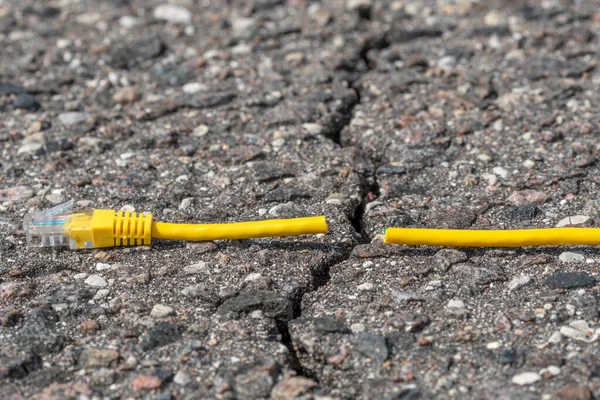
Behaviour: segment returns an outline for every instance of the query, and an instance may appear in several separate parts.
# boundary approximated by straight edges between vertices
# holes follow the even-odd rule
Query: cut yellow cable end
[[[571,245],[600,245],[600,228],[552,228],[509,230],[463,230],[441,229],[407,228],[388,228],[385,233],[384,243],[389,244],[466,247],[515,247],[538,246]]]
[[[324,216],[303,218],[221,224],[177,224],[153,222],[151,213],[140,213],[109,210],[91,210],[73,213],[73,200],[47,210],[36,211],[25,216],[23,227],[26,233],[28,247],[49,247],[66,246],[72,249],[93,248],[101,248],[119,246],[150,245],[152,238],[159,239],[198,241],[257,238],[277,236],[289,236],[328,233],[328,226]]]

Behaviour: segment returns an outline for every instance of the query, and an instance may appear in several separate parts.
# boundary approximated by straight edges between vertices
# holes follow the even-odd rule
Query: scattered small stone
[[[342,322],[336,318],[331,316],[322,316],[314,319],[315,330],[322,333],[349,333],[350,331],[346,325]]]
[[[373,360],[377,365],[381,365],[388,357],[389,351],[384,337],[376,333],[368,332],[362,332],[354,335],[353,339],[357,346],[359,352]]]
[[[589,221],[591,217],[584,215],[578,215],[574,216],[566,217],[557,223],[556,227],[562,227],[571,226],[582,225]]]
[[[84,333],[89,332],[96,331],[100,329],[100,325],[98,321],[94,320],[85,320],[87,321],[83,321],[80,325],[81,329]]]
[[[103,299],[108,295],[110,291],[107,289],[101,289],[97,291],[94,297],[94,300],[99,300]]]
[[[484,17],[484,24],[488,26],[494,26],[492,27],[498,26],[505,25],[507,21],[506,17],[499,11],[497,10],[492,10],[487,13]]]
[[[46,200],[53,205],[56,205],[64,203],[64,196],[60,193],[51,193],[46,196],[45,197]]]
[[[274,318],[279,318],[287,320],[293,316],[293,310],[291,302],[277,293],[266,290],[249,290],[241,293],[238,296],[228,299],[219,307],[218,312],[225,315],[234,315],[246,314],[258,309],[262,310],[267,316]]]
[[[65,303],[59,303],[57,304],[52,304],[51,306],[53,310],[57,313],[65,312],[69,309],[69,305]]]
[[[541,376],[538,373],[534,372],[524,372],[519,374],[518,374],[513,377],[512,380],[513,383],[521,386],[530,385],[541,380]]]
[[[263,278],[263,275],[259,273],[249,273],[244,279],[245,282],[250,282],[259,280]]]
[[[453,299],[449,301],[446,306],[447,309],[457,309],[457,310],[461,309],[465,309],[465,305],[463,301],[461,300]]]
[[[441,288],[443,285],[442,281],[440,280],[433,280],[429,282],[428,282],[424,289],[427,291],[433,291],[433,290]]]
[[[87,121],[90,116],[88,113],[82,112],[66,112],[58,115],[58,119],[60,123],[66,126],[72,126],[81,124]]]
[[[162,381],[159,377],[142,375],[135,378],[132,382],[132,387],[134,391],[143,391],[141,390],[148,391],[157,389],[162,386]]]
[[[393,290],[391,296],[392,298],[395,303],[400,304],[405,304],[411,301],[423,301],[426,299],[422,296],[418,295],[401,291]]]
[[[347,195],[340,193],[332,193],[326,200],[326,204],[335,205],[344,205],[342,204],[347,203],[351,200],[350,199]]]
[[[586,273],[580,272],[567,272],[563,273],[558,273],[548,276],[546,280],[545,279],[545,284],[552,289],[572,289],[590,287],[594,286],[596,283],[596,279]]]
[[[549,343],[556,344],[560,343],[562,337],[561,333],[557,331],[552,334],[548,340]]]
[[[360,291],[369,291],[373,290],[374,286],[373,283],[367,282],[357,286],[357,290]]]
[[[302,124],[302,126],[307,132],[313,135],[320,135],[323,130],[323,126],[319,124],[313,123],[306,123]]]
[[[587,387],[583,386],[576,386],[566,386],[560,389],[555,392],[556,397],[561,400],[589,400],[593,399],[591,390]]]
[[[420,347],[430,346],[433,342],[433,337],[431,336],[419,336],[417,339],[417,345]]]
[[[167,21],[172,23],[181,24],[190,24],[192,20],[192,13],[184,7],[178,6],[171,4],[161,4],[154,9],[153,14],[154,18]]]
[[[206,135],[209,131],[209,127],[205,125],[199,125],[194,129],[193,134],[194,137],[202,137]]]
[[[406,331],[409,332],[418,332],[424,329],[430,322],[429,316],[423,314],[417,313],[413,313],[415,314],[410,315],[405,319]]]
[[[508,178],[510,174],[509,171],[502,167],[497,166],[499,167],[493,167],[493,172],[494,174],[499,176],[504,179],[506,179]]]
[[[126,87],[116,92],[113,96],[113,101],[117,104],[130,104],[134,103],[140,99],[140,95],[136,88],[132,87]]]
[[[370,8],[372,5],[372,0],[347,0],[346,3],[347,8],[351,10],[357,10],[365,8]]]
[[[545,203],[549,197],[544,193],[539,191],[527,190],[521,191],[516,191],[507,199],[512,203],[519,206],[522,205],[537,204],[537,205]]]
[[[239,39],[248,39],[252,38],[258,29],[258,25],[254,19],[250,18],[238,17],[240,18],[232,18],[231,23],[232,31],[234,38]]]
[[[32,189],[26,186],[15,186],[17,187],[12,187],[0,189],[0,202],[23,202],[31,198],[34,193]]]
[[[123,16],[119,19],[119,23],[123,28],[130,29],[136,26],[140,25],[141,22],[140,19],[132,16]]]
[[[183,330],[182,326],[166,321],[160,321],[149,332],[145,342],[141,348],[146,351],[165,346],[178,340],[181,336]]]
[[[578,320],[570,323],[569,326],[564,326],[560,328],[560,332],[562,336],[568,337],[575,340],[591,343],[597,340],[600,334],[600,328],[596,329],[595,331],[589,327],[589,325],[586,321],[582,320]]]
[[[509,215],[510,218],[517,221],[529,221],[540,215],[541,211],[537,206],[530,204],[532,205],[527,205],[517,206],[511,209]]]
[[[152,309],[150,313],[150,316],[154,318],[164,318],[168,316],[176,314],[173,308],[162,304],[156,304]]]
[[[6,282],[0,284],[0,300],[11,300],[17,298],[23,298],[28,297],[31,293],[31,289],[30,285],[24,282]]]
[[[126,69],[131,68],[145,61],[155,58],[162,54],[165,48],[162,42],[157,37],[150,37],[138,41],[130,42],[111,48],[108,53],[109,63],[112,67]]]
[[[192,381],[191,377],[181,370],[177,372],[173,378],[174,383],[179,385],[184,386],[192,382]]]
[[[581,262],[585,261],[585,256],[581,254],[573,252],[564,252],[559,255],[559,260],[562,262],[568,263],[575,262]]]
[[[111,268],[111,265],[106,263],[97,263],[96,265],[96,269],[97,271],[101,271],[106,270]]]
[[[41,121],[36,121],[32,123],[27,130],[26,135],[27,136],[40,132],[44,127]]]
[[[274,386],[270,395],[273,400],[287,400],[299,398],[309,392],[313,388],[318,384],[311,379],[299,376],[294,377],[286,378],[281,381]]]
[[[190,94],[194,94],[203,91],[208,91],[208,86],[204,84],[197,82],[191,82],[184,84],[182,87],[182,91],[185,93]]]
[[[553,365],[551,365],[546,368],[545,367],[545,372],[551,375],[551,376],[555,376],[559,375],[561,371],[560,367]],[[543,375],[545,374],[540,374]]]
[[[507,284],[509,291],[513,291],[530,283],[531,279],[532,278],[528,275],[521,275],[514,278]]]
[[[248,365],[238,370],[231,384],[239,398],[248,399],[268,398],[271,391],[276,382],[281,370],[280,365],[270,360],[266,360]]]
[[[119,354],[117,351],[108,349],[101,349],[89,348],[84,351],[82,355],[82,359],[85,360],[85,366],[88,368],[110,367],[116,365],[119,358]]]
[[[20,109],[24,109],[32,111],[38,110],[42,106],[37,101],[33,95],[26,93],[22,93],[24,94],[20,94],[14,99],[13,104],[14,107]]]
[[[183,271],[184,275],[191,275],[198,274],[204,272],[208,272],[208,264],[205,262],[201,261],[194,264],[189,265],[183,268]]]
[[[85,281],[86,284],[93,287],[106,287],[107,285],[107,281],[101,276],[97,275],[93,274],[95,275],[90,275]]]
[[[500,348],[501,347],[501,343],[499,342],[491,342],[486,344],[486,348],[490,350],[495,350]]]
[[[535,166],[535,162],[532,160],[528,159],[523,162],[523,166],[529,169],[533,168]]]

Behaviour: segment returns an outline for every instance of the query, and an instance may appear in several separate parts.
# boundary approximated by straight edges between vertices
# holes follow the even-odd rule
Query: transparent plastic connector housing
[[[71,200],[46,210],[37,210],[31,213],[26,214],[24,219],[23,228],[26,234],[27,242],[28,247],[59,247],[64,246],[72,249],[84,247],[89,248],[94,247],[91,242],[81,244],[77,244],[70,235],[69,232],[74,229],[91,230],[91,221],[93,210],[86,211],[74,212],[73,209],[74,202]]]
[[[23,226],[29,247],[57,247],[64,246],[73,249],[84,249],[140,245],[151,245],[151,237],[152,215],[148,213],[135,213],[112,210],[93,210],[73,211],[73,199],[67,202],[46,210],[36,211],[29,213],[25,216]]]

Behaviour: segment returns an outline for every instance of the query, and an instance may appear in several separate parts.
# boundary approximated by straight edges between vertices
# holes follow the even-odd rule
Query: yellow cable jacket
[[[325,233],[329,232],[325,216],[289,219],[257,221],[249,222],[213,224],[180,224],[153,222],[151,229],[151,235],[153,239],[162,239],[196,241],[200,241],[256,238],[278,236],[290,236]]]
[[[458,230],[436,229],[404,228],[388,228],[385,233],[385,243],[392,244],[441,246],[468,247],[512,247],[535,246],[564,245],[595,245],[600,244],[600,228],[553,228],[510,230]]]

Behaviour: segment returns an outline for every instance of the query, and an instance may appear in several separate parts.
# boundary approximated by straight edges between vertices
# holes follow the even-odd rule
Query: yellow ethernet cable
[[[205,224],[182,224],[154,222],[150,213],[140,213],[111,210],[97,210],[73,211],[73,200],[46,210],[32,212],[25,216],[23,227],[26,234],[28,247],[46,247],[67,246],[73,249],[81,249],[144,245],[150,245],[153,239],[199,241],[256,238],[279,236],[291,236],[328,233],[328,226],[325,216],[233,223]]]
[[[388,228],[385,232],[384,243],[390,244],[466,247],[515,247],[538,246],[571,245],[600,245],[600,228],[551,228],[508,230],[462,230],[440,229],[404,228]]]

